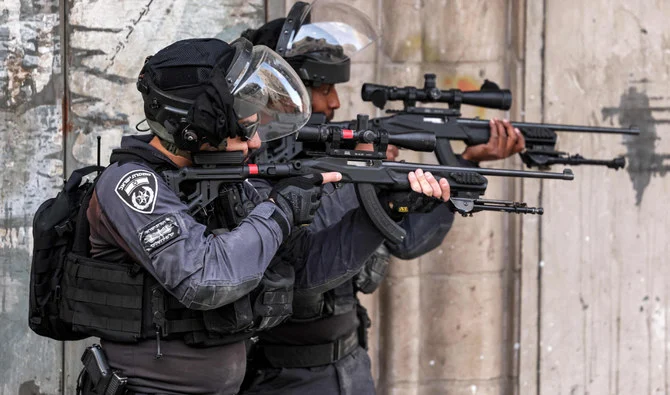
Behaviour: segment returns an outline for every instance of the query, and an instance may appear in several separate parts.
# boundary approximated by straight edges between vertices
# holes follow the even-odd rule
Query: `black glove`
[[[407,213],[428,213],[444,202],[443,200],[412,191],[387,191],[380,194],[379,198],[382,205],[393,220],[398,221],[402,219]]]
[[[283,179],[276,184],[271,192],[269,197],[279,206],[289,219],[295,226],[311,223],[316,211],[320,204],[322,189],[323,176],[320,174],[311,174],[303,176]]]

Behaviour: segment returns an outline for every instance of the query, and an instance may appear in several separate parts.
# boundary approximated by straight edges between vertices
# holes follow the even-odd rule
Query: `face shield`
[[[348,4],[330,1],[316,1],[310,5],[303,3],[296,4],[289,14],[284,30],[285,34],[279,42],[276,50],[286,58],[316,52],[329,52],[350,59],[356,54],[377,40],[379,36],[373,24],[367,16],[357,9]]]
[[[311,104],[307,90],[291,66],[277,54],[265,46],[260,45],[253,47],[249,61],[235,79],[233,90],[234,102],[233,107],[240,126],[244,129],[255,128],[262,141],[269,141],[285,137],[295,132],[306,124],[311,115]]]

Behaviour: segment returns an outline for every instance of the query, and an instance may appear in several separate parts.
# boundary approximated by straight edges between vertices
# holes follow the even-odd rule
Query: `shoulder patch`
[[[132,209],[140,213],[149,214],[153,213],[158,192],[156,176],[150,171],[138,169],[139,170],[133,170],[124,175],[118,183],[115,190],[116,193],[122,201]]]
[[[168,214],[151,223],[142,229],[139,232],[142,245],[145,251],[149,254],[177,239],[182,233],[177,220],[172,214]]]

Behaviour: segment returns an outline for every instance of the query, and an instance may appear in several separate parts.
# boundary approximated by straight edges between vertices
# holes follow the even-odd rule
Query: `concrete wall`
[[[511,327],[513,287],[511,264],[516,248],[513,218],[496,213],[481,213],[471,218],[457,218],[454,227],[441,247],[429,254],[413,261],[394,260],[386,282],[378,294],[362,297],[373,318],[371,355],[379,392],[387,394],[442,394],[501,393],[510,386],[508,378],[513,365],[508,361],[513,343]],[[336,112],[336,119],[353,119],[357,113],[381,114],[368,103],[360,102],[360,85],[364,82],[376,82],[393,85],[423,85],[423,73],[436,73],[439,88],[478,89],[485,78],[507,86],[516,80],[510,50],[512,33],[508,16],[512,5],[506,1],[454,1],[360,0],[352,3],[366,12],[382,31],[383,38],[375,56],[368,52],[354,59],[351,81],[338,89],[343,108]],[[486,197],[497,198],[513,198],[515,193],[515,184],[492,179]],[[467,116],[504,117],[504,113],[491,110],[463,108]],[[403,152],[401,159],[416,161],[436,162],[434,156]],[[515,158],[504,162],[490,163],[491,166],[519,166]]]
[[[143,119],[140,94],[135,90],[135,80],[145,57],[177,39],[213,36],[229,39],[236,38],[243,29],[264,23],[265,9],[263,0],[185,1],[126,0],[122,1],[78,0],[63,2],[56,0],[7,0],[0,3],[0,50],[2,54],[0,65],[0,138],[3,142],[0,151],[0,160],[3,164],[0,217],[0,395],[73,394],[81,363],[79,359],[84,345],[95,341],[59,343],[33,335],[27,326],[29,267],[32,248],[32,216],[41,202],[55,195],[62,186],[62,177],[80,165],[96,163],[96,137],[102,137],[102,164],[106,163],[112,148],[118,145],[123,134],[135,133],[135,124]]]
[[[516,217],[490,213],[456,219],[453,230],[439,249],[414,261],[395,261],[380,292],[363,298],[373,317],[372,345],[373,371],[381,394],[610,394],[669,393],[666,320],[668,271],[664,266],[669,226],[665,213],[667,143],[662,134],[667,127],[670,36],[665,20],[670,11],[666,2],[522,0],[353,0],[383,31],[383,43],[354,59],[351,83],[338,87],[342,106],[335,117],[349,120],[359,113],[376,114],[375,108],[359,99],[361,82],[421,85],[423,72],[437,73],[439,86],[475,90],[486,77],[514,90],[515,106],[509,114],[486,110],[467,110],[466,116],[507,117],[517,120],[605,125],[638,124],[644,135],[635,141],[611,136],[561,135],[559,149],[594,157],[626,153],[629,164],[627,171],[575,167],[575,182],[504,182],[492,179],[487,198],[519,199],[546,207],[544,217]],[[0,160],[3,164],[0,213],[0,395],[72,394],[82,344],[51,342],[33,335],[25,326],[32,215],[41,201],[57,193],[62,177],[78,166],[95,162],[95,140],[102,136],[102,163],[123,134],[134,133],[134,124],[142,119],[134,80],[145,55],[179,38],[216,35],[229,40],[245,28],[282,15],[293,1],[271,0],[266,8],[262,0],[184,1],[6,0],[0,4],[0,115]],[[517,157],[490,166],[521,168]],[[432,155],[403,154],[403,159],[434,161]]]
[[[528,119],[594,125],[638,125],[642,133],[639,138],[577,135],[561,137],[560,149],[586,156],[604,157],[610,154],[627,154],[627,170],[617,172],[593,168],[575,168],[576,180],[570,184],[544,183],[523,189],[529,198],[539,195],[548,213],[539,221],[524,220],[523,234],[519,394],[669,394],[668,333],[667,318],[668,298],[668,238],[667,196],[670,185],[665,177],[670,142],[667,138],[670,34],[666,20],[670,7],[667,2],[597,1],[584,2],[548,0],[544,2],[527,1],[525,7],[526,25],[524,110]]]

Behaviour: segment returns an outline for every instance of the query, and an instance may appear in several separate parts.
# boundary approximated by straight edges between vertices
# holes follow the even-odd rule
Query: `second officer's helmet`
[[[242,36],[248,38],[255,44],[265,45],[273,49],[280,55],[284,57],[308,86],[318,86],[322,84],[336,84],[348,81],[350,76],[350,62],[352,57],[376,41],[379,36],[370,19],[360,11],[348,4],[327,0],[317,0],[312,3],[298,2],[292,7],[286,18],[276,19],[256,30],[247,30]]]

